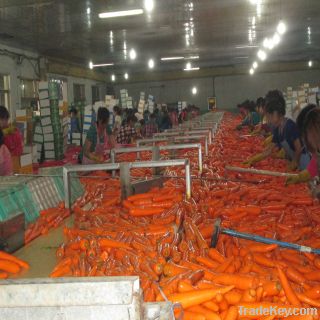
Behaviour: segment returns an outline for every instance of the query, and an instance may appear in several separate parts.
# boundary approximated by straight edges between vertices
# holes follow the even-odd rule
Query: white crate
[[[53,133],[53,129],[52,126],[47,126],[42,128],[43,134],[49,134]]]
[[[40,100],[47,99],[49,98],[49,94],[48,90],[43,90],[39,92],[39,98]],[[41,102],[40,103],[41,105]]]
[[[41,123],[42,127],[51,126],[51,118],[49,117],[43,117],[45,118],[41,118]]]
[[[48,82],[46,81],[40,81],[38,87],[39,85],[39,90],[48,90]]]
[[[51,133],[47,134],[46,133],[43,137],[43,141],[46,142],[53,142],[54,140],[54,135]]]
[[[41,108],[45,108],[50,107],[50,100],[48,99],[42,99],[44,100],[40,100],[40,106]]]
[[[40,112],[41,117],[50,117],[51,113],[51,109],[49,108],[42,108],[41,107]]]
[[[52,142],[45,142],[44,145],[45,152],[50,151],[54,151],[54,143]]]

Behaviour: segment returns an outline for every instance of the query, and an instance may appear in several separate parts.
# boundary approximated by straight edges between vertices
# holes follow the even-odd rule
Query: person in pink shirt
[[[302,136],[308,151],[312,153],[312,157],[306,169],[302,171],[296,176],[288,177],[287,184],[292,184],[304,182],[307,182],[316,177],[319,177],[320,169],[320,109],[315,105],[310,104],[303,109],[300,113],[297,119],[297,124]]]
[[[7,147],[4,143],[4,135],[1,129],[0,130],[0,176],[5,176],[12,175],[13,170],[12,165],[12,161],[10,152]]]

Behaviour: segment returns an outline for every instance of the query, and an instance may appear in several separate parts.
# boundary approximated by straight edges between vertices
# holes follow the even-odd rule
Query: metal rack
[[[121,186],[122,198],[125,198],[133,193],[133,188],[130,177],[130,170],[134,168],[157,168],[175,166],[185,166],[186,196],[187,199],[191,198],[191,180],[190,163],[188,159],[178,159],[174,160],[154,161],[133,162],[125,163],[100,164],[81,166],[83,165],[67,166],[63,167],[63,177],[65,197],[65,208],[71,208],[71,199],[70,176],[71,172],[87,172],[99,170],[109,171],[120,170],[120,180]],[[143,182],[148,184],[148,179]]]

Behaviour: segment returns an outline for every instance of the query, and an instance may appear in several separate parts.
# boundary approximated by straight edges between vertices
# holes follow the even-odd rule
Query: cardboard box
[[[42,108],[41,107],[40,112],[41,117],[50,117],[51,113],[51,109],[49,108]]]
[[[54,143],[52,142],[46,142],[45,141],[44,146],[45,151],[54,150]]]
[[[26,166],[20,167],[19,172],[21,174],[32,174],[33,172],[33,165],[31,164]]]
[[[26,153],[28,154],[22,154],[20,157],[20,167],[24,167],[30,165],[32,165],[32,158],[33,158],[31,153]]]
[[[45,134],[44,137],[43,141],[46,142],[53,142],[54,140],[54,135],[51,133],[47,134]]]
[[[43,91],[39,91],[39,100],[42,100],[50,98],[49,97],[49,91],[47,90],[41,90]],[[41,105],[41,101],[40,101],[40,105]]]
[[[48,99],[43,99],[45,100],[40,100],[40,106],[41,108],[45,108],[50,107],[50,100]]]
[[[41,118],[41,123],[42,127],[51,126],[51,118],[49,117],[43,117],[45,118]]]
[[[53,151],[45,151],[45,158],[48,159],[55,159],[55,152]]]
[[[43,127],[43,132],[44,136],[45,134],[49,134],[53,133],[53,129],[52,126],[46,126],[48,127]]]
[[[39,85],[39,90],[48,90],[48,82],[46,81],[40,81],[38,87]]]

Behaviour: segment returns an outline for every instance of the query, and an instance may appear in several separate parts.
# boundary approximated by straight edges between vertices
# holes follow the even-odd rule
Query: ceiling
[[[256,54],[264,39],[273,35],[281,18],[287,24],[287,30],[280,44],[270,52],[268,60],[272,62],[317,59],[320,55],[320,0],[256,0],[259,4],[252,4],[250,0],[154,0],[155,6],[152,13],[138,16],[108,19],[101,19],[97,16],[100,12],[126,10],[132,8],[143,8],[143,0],[0,0],[0,43],[37,51],[42,55],[60,58],[87,67],[90,60],[95,64],[113,62],[115,66],[101,69],[105,71],[119,72],[144,72],[148,69],[147,64],[148,59],[153,58],[156,63],[155,70],[163,71],[172,70],[182,70],[188,60],[164,62],[159,58],[171,56],[199,56],[198,60],[192,60],[192,66],[198,67],[231,66],[241,64],[250,64],[257,59]],[[129,52],[132,47],[137,51],[137,58],[133,62],[129,58]]]

